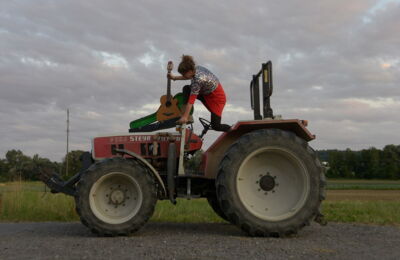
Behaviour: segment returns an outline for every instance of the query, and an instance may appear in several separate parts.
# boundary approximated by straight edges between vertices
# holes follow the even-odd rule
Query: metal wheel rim
[[[236,186],[239,198],[246,209],[255,216],[261,219],[269,221],[281,221],[289,218],[295,215],[304,205],[307,199],[310,189],[309,181],[310,179],[309,174],[303,162],[294,154],[289,150],[279,147],[270,146],[261,148],[253,152],[244,159],[239,169],[236,180]],[[265,179],[271,180],[270,184],[274,184],[272,189],[265,190],[265,185],[261,187],[260,182]]]
[[[90,189],[89,200],[90,207],[94,215],[103,222],[110,224],[120,224],[128,221],[134,217],[138,213],[143,201],[143,195],[140,186],[136,180],[128,174],[121,172],[112,172],[105,175],[98,179]]]

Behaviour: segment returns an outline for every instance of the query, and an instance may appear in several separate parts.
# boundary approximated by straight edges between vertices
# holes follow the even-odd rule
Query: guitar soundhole
[[[169,101],[167,101],[166,104],[167,107],[171,106],[173,104]]]

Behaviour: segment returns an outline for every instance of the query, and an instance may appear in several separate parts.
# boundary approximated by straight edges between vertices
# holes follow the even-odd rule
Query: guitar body
[[[169,102],[168,99],[167,95],[165,95],[160,98],[160,101],[161,105],[156,113],[157,121],[163,121],[181,116],[181,112],[178,106],[178,100],[174,98],[170,97],[170,98]]]

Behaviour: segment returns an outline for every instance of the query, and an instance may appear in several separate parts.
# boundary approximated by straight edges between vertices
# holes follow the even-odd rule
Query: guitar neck
[[[168,78],[167,83],[167,101],[170,102],[171,100],[171,79]],[[173,62],[171,61],[169,61],[167,65],[168,74],[169,72],[170,74],[173,68]]]
[[[167,84],[167,101],[170,101],[171,99],[171,79],[168,79]]]

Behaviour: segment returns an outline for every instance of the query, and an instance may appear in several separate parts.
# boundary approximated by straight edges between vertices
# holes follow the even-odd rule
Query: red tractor
[[[324,171],[315,151],[307,143],[315,138],[306,128],[307,121],[295,119],[281,119],[274,116],[269,102],[272,91],[272,63],[267,61],[253,78],[250,85],[251,101],[254,112],[254,120],[240,121],[235,124],[230,132],[223,133],[204,153],[199,167],[195,169],[185,169],[185,162],[197,151],[201,150],[204,135],[211,127],[207,120],[199,118],[204,128],[200,135],[195,134],[192,127],[181,126],[178,132],[145,132],[133,128],[133,133],[108,136],[95,137],[92,141],[92,152],[84,153],[82,158],[83,166],[82,170],[69,180],[64,182],[57,174],[43,174],[43,181],[55,192],[61,192],[75,197],[76,209],[83,224],[97,234],[109,236],[128,235],[140,229],[152,216],[157,200],[169,199],[175,205],[177,198],[206,198],[211,207],[219,216],[240,228],[251,236],[285,236],[293,234],[314,220],[320,223],[324,222],[320,209],[321,202],[325,196],[325,180]],[[260,112],[260,76],[262,80],[263,117]],[[163,129],[163,122],[159,122],[151,130]]]

